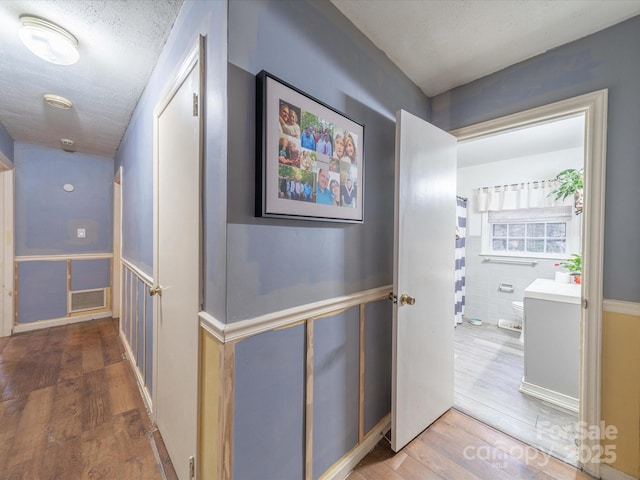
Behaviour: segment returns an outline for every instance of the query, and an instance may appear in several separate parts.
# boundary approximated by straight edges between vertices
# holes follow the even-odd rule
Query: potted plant
[[[564,261],[559,263],[560,266],[567,269],[574,278],[574,283],[580,284],[581,282],[582,262],[582,258],[581,254],[571,254],[569,258]]]
[[[548,196],[555,195],[556,200],[565,199],[570,196],[574,197],[575,214],[578,215],[583,211],[583,196],[584,182],[583,169],[565,169],[556,176],[557,186]]]

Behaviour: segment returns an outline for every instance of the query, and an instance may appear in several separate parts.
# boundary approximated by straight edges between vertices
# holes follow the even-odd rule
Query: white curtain
[[[477,212],[509,210],[532,208],[540,208],[572,205],[573,201],[573,197],[568,197],[564,200],[555,200],[555,196],[550,193],[556,188],[557,182],[554,180],[544,180],[531,182],[500,186],[486,187],[481,187],[476,190],[476,200]]]

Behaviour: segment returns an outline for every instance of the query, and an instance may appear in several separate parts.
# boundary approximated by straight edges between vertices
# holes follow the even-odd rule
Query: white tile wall
[[[511,306],[511,301],[522,301],[524,289],[537,278],[553,278],[558,268],[554,266],[557,260],[536,259],[538,265],[532,266],[483,263],[485,257],[480,256],[481,236],[473,236],[466,239],[466,303],[464,316],[467,318],[476,317],[489,324],[497,324],[500,318],[509,319],[515,319]],[[500,283],[512,284],[514,288],[514,293],[506,293],[498,291]]]

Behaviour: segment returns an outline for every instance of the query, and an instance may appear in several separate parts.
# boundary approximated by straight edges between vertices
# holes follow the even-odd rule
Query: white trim
[[[153,412],[153,404],[141,372],[135,361],[135,357],[124,333],[120,328],[119,330],[119,336],[125,350],[125,354],[132,370],[134,372],[137,382],[139,390],[149,412]]]
[[[200,311],[198,314],[200,322],[200,327],[213,336],[221,343],[225,343],[225,329],[228,326],[208,313],[204,311]]]
[[[152,277],[145,273],[133,264],[127,260],[121,257],[121,263],[141,280],[148,286],[152,286],[154,282]]]
[[[113,201],[114,210],[113,235],[113,259],[111,269],[112,281],[111,279],[112,288],[111,297],[112,309],[119,319],[122,313],[122,265],[121,261],[122,251],[122,215],[123,211],[122,204],[122,178],[123,168],[121,165],[114,176],[113,191],[114,196]]]
[[[0,237],[2,257],[0,260],[3,264],[2,273],[4,277],[0,280],[5,286],[0,292],[4,296],[0,305],[2,309],[1,313],[3,320],[0,325],[0,337],[9,336],[12,334],[12,330],[14,323],[14,305],[15,301],[14,288],[14,246],[15,242],[14,223],[14,170],[10,169],[0,174],[0,181],[3,182],[3,205],[0,211],[0,218],[2,218],[2,222],[0,222]]]
[[[113,253],[93,253],[89,254],[67,254],[43,255],[15,256],[15,262],[42,261],[50,261],[73,260],[87,260],[110,259],[113,257]]]
[[[639,477],[634,477],[614,468],[609,465],[603,464],[601,467],[601,480],[639,480]]]
[[[605,299],[603,302],[603,310],[607,312],[624,314],[634,316],[640,316],[640,303]]]
[[[389,413],[377,425],[373,427],[363,440],[319,477],[319,480],[342,480],[346,478],[356,466],[377,444],[391,427],[391,418]]]
[[[385,299],[393,289],[392,285],[388,285],[348,295],[332,298],[279,311],[248,319],[226,324],[216,319],[206,312],[199,312],[201,326],[223,343],[239,341],[270,330],[285,328],[306,320],[323,317],[348,308],[373,301]]]
[[[571,397],[528,382],[523,379],[519,388],[519,391],[526,394],[577,413],[579,410],[579,399]]]
[[[459,142],[553,119],[579,113],[585,113],[585,159],[584,172],[585,178],[583,232],[583,286],[582,295],[588,302],[589,308],[584,310],[580,383],[580,420],[588,425],[599,425],[601,410],[601,337],[603,293],[604,217],[607,122],[607,109],[608,89],[597,91],[456,130],[451,133],[457,137]],[[581,464],[584,470],[598,479],[600,466],[594,459]],[[594,451],[598,443],[597,439],[581,439],[583,450]]]
[[[29,323],[22,323],[16,324],[13,328],[13,333],[20,333],[58,326],[66,325],[88,321],[106,318],[112,318],[112,311],[108,311],[91,314],[82,315],[43,320]]]

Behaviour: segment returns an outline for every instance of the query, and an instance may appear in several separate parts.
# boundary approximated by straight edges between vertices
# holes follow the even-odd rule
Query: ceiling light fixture
[[[62,149],[66,152],[72,153],[76,153],[75,152],[72,147],[74,146],[75,142],[75,141],[70,139],[62,138],[60,141],[62,145]]]
[[[27,48],[36,55],[41,58],[52,63],[60,65],[70,65],[75,63],[79,60],[78,43],[76,38],[70,33],[64,29],[46,20],[28,15],[21,15],[20,20],[22,27],[19,32],[20,38]]]
[[[43,97],[45,102],[49,105],[53,107],[66,110],[71,109],[73,105],[71,101],[66,98],[59,95],[53,94],[44,94]]]

